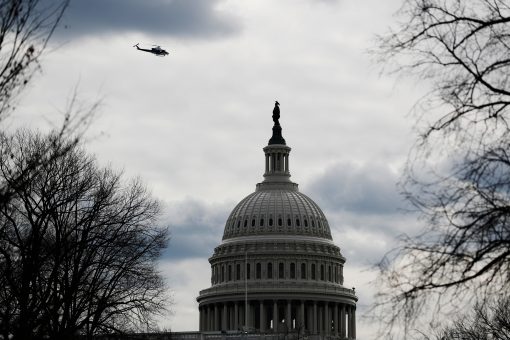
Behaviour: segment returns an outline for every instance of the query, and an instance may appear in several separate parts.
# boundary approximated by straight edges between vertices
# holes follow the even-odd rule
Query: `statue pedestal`
[[[268,144],[270,145],[275,144],[286,145],[285,139],[282,136],[282,129],[280,125],[279,124],[277,125],[275,124],[272,129],[273,133],[271,139],[270,139]]]

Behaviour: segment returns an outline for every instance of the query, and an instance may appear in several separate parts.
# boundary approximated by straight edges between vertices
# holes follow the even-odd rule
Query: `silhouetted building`
[[[290,148],[282,137],[280,124],[275,120],[272,136],[267,146],[263,148],[265,155],[264,180],[256,185],[256,191],[245,198],[234,208],[226,222],[221,244],[215,248],[209,261],[211,265],[211,287],[201,291],[198,297],[200,317],[199,326],[201,332],[247,330],[251,332],[270,333],[292,332],[327,335],[332,337],[356,339],[356,319],[355,314],[357,298],[354,291],[343,286],[343,270],[345,259],[340,250],[333,242],[328,221],[317,204],[298,190],[298,185],[290,180],[289,161]]]

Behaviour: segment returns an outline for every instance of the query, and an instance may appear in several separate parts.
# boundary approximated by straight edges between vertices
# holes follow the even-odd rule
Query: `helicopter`
[[[148,52],[153,54],[157,56],[163,57],[169,54],[166,50],[162,49],[161,47],[157,45],[152,45],[155,46],[150,49],[139,48],[139,42],[132,47],[136,47],[137,49],[138,50]]]

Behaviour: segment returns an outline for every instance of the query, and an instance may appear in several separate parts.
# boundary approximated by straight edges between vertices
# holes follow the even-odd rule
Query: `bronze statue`
[[[272,117],[275,125],[280,125],[279,122],[280,114],[279,105],[278,101],[275,101],[275,106],[273,110],[273,114]]]

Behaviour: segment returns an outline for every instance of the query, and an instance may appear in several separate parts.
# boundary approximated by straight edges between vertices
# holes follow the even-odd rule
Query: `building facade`
[[[200,319],[199,328],[201,332],[245,330],[256,333],[290,333],[331,336],[343,339],[356,339],[356,306],[357,298],[353,289],[345,288],[343,270],[345,259],[340,250],[333,242],[328,222],[324,214],[317,204],[298,190],[298,185],[290,180],[289,154],[291,150],[282,136],[278,110],[276,119],[273,110],[273,134],[267,146],[263,148],[265,156],[263,182],[256,184],[256,190],[238,203],[227,219],[221,244],[217,246],[209,260],[211,267],[211,287],[200,291],[198,298]]]

